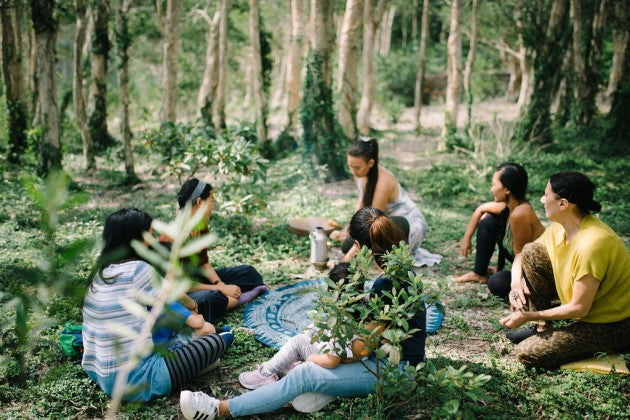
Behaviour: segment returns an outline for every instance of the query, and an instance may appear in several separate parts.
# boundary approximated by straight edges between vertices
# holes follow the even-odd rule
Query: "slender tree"
[[[467,130],[470,128],[472,115],[472,106],[473,98],[470,83],[471,74],[476,52],[477,32],[477,16],[478,0],[473,0],[470,18],[471,23],[470,34],[469,49],[463,73],[463,85],[466,98],[467,108],[467,115],[466,126]]]
[[[595,98],[597,94],[600,80],[600,70],[601,52],[603,40],[603,33],[607,4],[607,0],[585,2],[581,0],[570,0],[570,8],[573,25],[573,68],[575,76],[574,93],[576,108],[575,119],[577,123],[588,125],[596,110]]]
[[[315,165],[321,165],[326,164],[332,178],[339,179],[345,175],[345,163],[343,158],[345,150],[345,137],[339,133],[333,108],[330,67],[330,57],[333,45],[335,25],[332,10],[333,0],[311,0],[311,40],[306,75],[304,85],[304,96],[301,109],[301,119],[303,130],[303,140],[305,155],[309,162]]]
[[[134,169],[134,162],[131,144],[131,133],[129,121],[129,78],[128,65],[129,59],[128,50],[131,44],[131,36],[128,26],[128,16],[133,0],[116,0],[115,26],[116,30],[117,56],[119,60],[117,77],[118,81],[120,102],[120,128],[123,145],[124,159],[127,182],[134,183],[139,181]]]
[[[630,139],[628,135],[630,132],[630,104],[630,37],[626,37],[625,53],[621,70],[621,75],[615,90],[612,93],[612,101],[611,108],[607,117],[609,121],[609,127],[606,138],[610,143],[616,152],[626,153],[630,152]],[[615,23],[620,28],[626,28],[630,27],[630,9],[620,4],[615,4]]]
[[[92,40],[91,71],[91,82],[89,91],[88,110],[89,117],[88,122],[94,147],[98,150],[103,150],[113,145],[115,140],[108,134],[107,119],[107,104],[106,100],[107,96],[107,68],[108,56],[110,48],[110,42],[108,34],[109,10],[109,2],[106,0],[95,0],[92,6],[92,10],[94,25],[94,31]]]
[[[362,94],[357,115],[357,126],[360,133],[365,135],[369,134],[370,128],[370,118],[373,101],[374,91],[374,61],[375,39],[376,32],[382,20],[386,6],[388,0],[379,0],[375,8],[374,5],[374,0],[364,0],[363,19],[364,28],[363,47],[363,85]]]
[[[260,21],[258,0],[249,0],[250,13],[249,18],[249,26],[252,60],[252,65],[254,76],[254,81],[253,91],[256,108],[256,131],[261,150],[269,150],[267,134],[267,121],[268,107],[267,96],[264,85],[263,78],[262,57],[260,35]]]
[[[228,9],[227,0],[219,0],[218,4],[219,16],[220,16],[219,23],[218,65],[217,76],[216,98],[213,103],[212,114],[213,125],[217,130],[221,130],[225,125],[225,100],[227,77],[227,51]]]
[[[304,2],[301,0],[291,0],[289,7],[290,11],[291,32],[287,73],[287,106],[288,128],[290,133],[295,136],[297,132],[298,120],[298,111],[300,91],[302,66],[303,40],[303,36],[302,32],[304,11]]]
[[[83,51],[86,38],[87,25],[86,12],[86,6],[84,0],[75,0],[76,18],[76,28],[74,44],[74,61],[73,84],[73,101],[76,120],[82,140],[82,144],[84,163],[87,170],[95,169],[96,165],[90,130],[88,125],[83,88]]]
[[[446,147],[446,136],[455,132],[456,128],[458,112],[458,105],[462,81],[462,51],[460,22],[461,14],[461,0],[453,0],[451,5],[450,24],[450,30],[448,40],[447,71],[446,103],[445,108],[445,123],[442,135],[443,142],[439,145],[442,150]]]
[[[204,73],[197,100],[197,107],[198,113],[208,124],[212,124],[212,107],[213,101],[216,96],[216,92],[218,81],[218,60],[219,24],[220,14],[219,10],[216,11],[212,20],[207,13],[201,9],[197,9],[195,12],[202,16],[209,26],[207,37],[207,42]]]
[[[38,173],[43,176],[48,174],[52,169],[61,169],[61,153],[59,133],[59,118],[56,98],[57,94],[55,71],[55,45],[57,30],[57,23],[54,16],[55,0],[31,0],[31,13],[37,47],[36,70],[37,83],[36,88],[39,99],[39,119],[41,126],[40,155],[40,163]]]
[[[3,80],[6,91],[5,98],[8,115],[8,161],[14,163],[19,163],[20,158],[26,147],[26,133],[27,124],[24,82],[22,67],[22,51],[20,37],[20,21],[17,15],[16,6],[10,2],[1,2],[0,7],[0,22],[2,38],[1,52]]]
[[[363,12],[363,0],[347,0],[345,12],[340,36],[339,47],[339,61],[337,83],[337,89],[339,93],[338,118],[339,123],[343,132],[347,138],[352,139],[356,138],[356,126],[354,117],[356,113],[357,104],[358,82],[358,64],[360,56],[360,48]]]
[[[550,108],[557,92],[561,77],[561,70],[564,54],[559,54],[558,51],[564,51],[568,41],[568,0],[554,0],[548,15],[542,13],[538,6],[525,3],[525,12],[523,28],[526,33],[524,39],[528,43],[527,47],[538,50],[533,59],[533,85],[530,102],[522,118],[518,122],[515,132],[515,137],[530,141],[534,140],[546,143],[551,141],[551,119]],[[548,16],[547,22],[543,19]]]
[[[612,35],[613,33],[613,42],[614,50],[609,79],[606,91],[606,97],[610,99],[622,76],[622,70],[626,52],[626,47],[630,32],[626,29],[613,28]]]
[[[429,0],[423,0],[421,24],[421,31],[420,42],[418,52],[418,61],[415,85],[414,98],[414,124],[416,129],[420,129],[421,125],[420,117],[422,105],[422,95],[424,82],[426,47],[429,25]],[[418,14],[414,7],[414,15]],[[415,1],[416,6],[417,8],[417,0]]]
[[[179,14],[181,6],[181,0],[167,0],[165,20],[163,27],[163,60],[162,83],[162,95],[160,119],[163,122],[172,121],[176,121],[176,106],[178,61],[179,39]]]

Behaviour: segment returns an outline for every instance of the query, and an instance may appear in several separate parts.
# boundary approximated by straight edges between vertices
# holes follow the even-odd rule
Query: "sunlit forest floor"
[[[597,194],[605,209],[600,216],[630,244],[629,204],[630,188],[628,158],[605,155],[594,146],[576,142],[590,133],[560,133],[558,144],[542,147],[510,142],[510,123],[516,116],[515,105],[497,101],[474,107],[474,121],[484,121],[480,127],[473,123],[471,147],[438,153],[439,135],[443,110],[439,104],[423,110],[423,130],[420,135],[411,128],[411,109],[407,109],[395,126],[383,116],[375,120],[376,137],[380,137],[382,164],[394,172],[426,217],[430,230],[423,246],[445,259],[435,267],[418,269],[427,284],[445,280],[449,283],[442,300],[447,309],[444,324],[437,334],[427,339],[427,357],[439,367],[466,365],[471,372],[492,375],[485,388],[491,399],[481,402],[463,401],[476,417],[522,418],[630,418],[630,379],[622,376],[524,369],[512,356],[513,345],[505,338],[498,320],[508,312],[507,304],[490,295],[485,285],[452,283],[452,276],[470,270],[474,260],[458,256],[459,241],[473,209],[481,202],[490,200],[489,185],[494,166],[507,159],[523,163],[530,175],[529,198],[541,220],[545,221],[539,198],[549,175],[561,169],[585,170],[600,188]],[[251,263],[262,273],[266,283],[274,287],[321,275],[309,264],[309,239],[295,236],[287,231],[286,219],[301,216],[320,216],[347,223],[357,195],[351,179],[328,185],[309,173],[296,155],[271,164],[265,191],[266,205],[252,214],[235,214],[218,209],[210,222],[219,239],[210,256],[215,266]],[[34,333],[28,356],[29,371],[25,390],[15,386],[15,366],[9,364],[0,371],[0,417],[67,417],[90,418],[103,416],[108,399],[83,373],[79,360],[64,357],[55,340],[66,320],[80,320],[80,298],[59,295],[53,298],[45,314],[55,319],[53,326]],[[139,157],[137,164],[142,184],[132,187],[123,185],[124,169],[110,159],[98,158],[99,173],[89,175],[80,171],[80,156],[66,155],[65,165],[76,184],[73,189],[90,194],[90,201],[61,213],[60,243],[78,236],[99,236],[105,216],[121,206],[133,206],[146,210],[158,219],[170,219],[175,212],[176,179],[162,179],[150,171],[149,157]],[[43,237],[37,222],[38,215],[15,177],[5,173],[0,202],[2,214],[0,254],[0,285],[4,294],[25,286],[14,272],[36,264]],[[237,375],[269,357],[274,352],[243,331],[236,331],[236,339],[217,370],[194,380],[188,389],[205,391],[222,398],[241,394]],[[387,417],[431,418],[432,406],[414,400],[393,412],[373,398],[337,400],[312,417],[378,418]],[[124,404],[121,416],[131,418],[178,417],[178,394],[143,404]],[[80,290],[91,264],[87,260],[77,267],[76,286]],[[225,321],[236,328],[242,324],[242,310],[236,310]],[[287,408],[262,418],[299,417]],[[1,321],[11,320],[12,312],[0,313]],[[209,172],[200,175],[212,183],[215,174]],[[331,243],[333,256],[340,256],[338,245]]]

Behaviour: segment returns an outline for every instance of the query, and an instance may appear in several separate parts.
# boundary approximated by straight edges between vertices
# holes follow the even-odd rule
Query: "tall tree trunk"
[[[613,93],[616,89],[620,79],[621,79],[624,60],[627,53],[626,48],[627,43],[630,33],[628,30],[620,29],[613,29],[613,41],[614,51],[608,84],[605,95],[607,98],[611,98]]]
[[[83,0],[75,0],[76,18],[76,29],[74,45],[74,66],[73,89],[73,103],[77,125],[81,136],[84,162],[86,170],[96,169],[95,159],[85,106],[85,101],[83,91],[83,50],[86,38],[87,23],[86,18],[86,8]]]
[[[522,46],[519,51],[520,52],[519,67],[521,75],[521,82],[518,97],[517,104],[519,111],[525,106],[529,104],[529,100],[531,96],[532,86],[532,70],[526,48]]]
[[[609,129],[606,137],[612,147],[612,149],[618,153],[626,153],[630,152],[630,139],[628,135],[630,132],[630,102],[630,37],[626,37],[625,53],[618,83],[612,94],[612,101],[611,108],[607,117],[609,121]],[[627,8],[620,13],[621,17],[618,17],[621,21],[622,28],[628,28],[630,24],[630,12]]]
[[[249,18],[249,28],[252,53],[252,65],[254,76],[254,83],[253,90],[256,108],[256,131],[261,151],[268,151],[268,143],[266,122],[268,110],[267,96],[265,90],[263,79],[262,59],[260,37],[260,20],[258,7],[258,0],[249,0],[250,13]]]
[[[471,21],[469,49],[463,73],[463,85],[466,98],[467,108],[466,130],[470,129],[472,114],[472,107],[473,97],[470,84],[470,79],[475,57],[477,37],[477,14],[478,0],[472,0]]]
[[[428,36],[429,16],[429,0],[423,0],[421,30],[420,43],[418,53],[418,67],[416,76],[414,98],[414,123],[415,129],[419,129],[421,126],[420,115],[421,117],[422,97],[424,82],[426,48],[426,46]],[[417,0],[414,0],[414,17],[417,13]],[[415,40],[416,36],[411,37]]]
[[[218,82],[218,61],[219,25],[220,14],[217,9],[212,20],[204,10],[198,9],[195,11],[202,16],[209,26],[207,37],[207,42],[204,73],[197,100],[197,108],[198,114],[207,124],[212,124],[212,119],[211,112],[212,104],[216,97],[216,90]]]
[[[461,14],[461,0],[453,0],[451,5],[450,26],[450,30],[448,39],[447,74],[446,100],[445,109],[445,124],[442,133],[442,142],[439,149],[445,149],[446,145],[446,137],[456,131],[458,111],[458,103],[461,90],[462,64],[462,50],[460,20]]]
[[[228,13],[227,0],[219,0],[218,6],[219,16],[219,29],[218,60],[217,79],[216,98],[213,103],[212,114],[213,126],[219,131],[225,127],[225,97],[227,78],[227,23]]]
[[[381,41],[379,47],[379,54],[383,57],[387,56],[389,53],[391,42],[391,37],[394,19],[395,18],[396,6],[391,6],[388,13],[385,16],[384,24],[381,31]]]
[[[332,10],[333,0],[311,0],[311,38],[309,56],[304,86],[304,96],[300,113],[303,130],[303,140],[305,155],[309,162],[315,165],[326,165],[332,178],[339,179],[345,176],[345,150],[346,140],[344,136],[338,132],[334,113],[332,96],[330,59],[334,38],[334,31],[335,27]]]
[[[412,11],[413,9],[412,18],[412,26],[411,37],[413,43],[416,39],[418,34],[418,20],[417,13],[419,4],[419,0],[413,0],[412,5]],[[424,11],[424,6],[423,9]]]
[[[516,102],[518,98],[522,77],[520,65],[520,59],[512,54],[502,53],[502,60],[505,66],[508,68],[509,74],[508,87],[507,85],[505,96],[505,100],[509,102]]]
[[[587,4],[580,0],[570,0],[572,21],[573,21],[573,64],[575,75],[574,93],[576,105],[576,111],[575,120],[580,124],[588,125],[596,110],[595,98],[598,92],[598,87],[600,80],[600,67],[604,20],[606,11],[606,0]]]
[[[291,36],[288,65],[287,70],[287,105],[288,127],[291,134],[295,136],[297,132],[298,122],[298,110],[301,80],[302,64],[303,42],[302,25],[304,13],[304,2],[301,0],[291,0],[290,5]]]
[[[19,163],[20,157],[26,148],[26,136],[25,132],[27,128],[24,83],[23,73],[21,68],[22,56],[21,44],[19,36],[20,30],[20,22],[17,16],[15,5],[10,5],[5,2],[0,5],[0,22],[2,38],[1,55],[3,79],[5,88],[5,98],[8,114],[8,161],[14,163]]]
[[[53,0],[31,0],[31,13],[37,47],[36,72],[37,84],[36,89],[39,95],[39,120],[41,124],[40,161],[38,173],[45,176],[53,169],[61,169],[61,153],[59,133],[59,118],[57,106],[57,95],[55,71],[55,45],[57,25],[53,15],[55,4]]]
[[[354,116],[356,112],[357,105],[358,81],[358,64],[360,56],[360,48],[363,12],[363,0],[347,0],[342,28],[340,36],[339,49],[339,61],[337,83],[337,89],[339,93],[338,120],[344,134],[349,139],[354,139],[356,136],[356,128]]]
[[[562,62],[565,54],[558,54],[558,51],[564,51],[568,40],[567,19],[567,0],[554,0],[551,7],[551,11],[546,29],[543,34],[538,28],[532,29],[538,35],[531,38],[536,40],[536,45],[530,45],[529,47],[538,49],[533,61],[534,81],[533,89],[527,110],[517,126],[514,136],[526,140],[547,143],[551,141],[551,125],[550,108],[560,82]]]
[[[134,169],[134,162],[131,144],[131,133],[129,121],[129,86],[128,63],[129,59],[128,50],[131,44],[131,35],[128,28],[128,14],[133,0],[116,0],[116,12],[115,23],[116,29],[117,51],[119,61],[118,74],[117,76],[118,80],[120,103],[120,128],[123,141],[124,159],[127,182],[134,183],[139,181]]]
[[[387,0],[379,0],[375,8],[373,8],[374,0],[365,0],[364,4],[363,23],[364,27],[363,50],[363,84],[362,95],[357,114],[357,126],[360,133],[364,135],[368,135],[370,131],[370,118],[373,101],[374,91],[374,54],[375,34],[382,20]]]
[[[91,76],[91,83],[89,91],[88,111],[89,117],[88,122],[94,147],[98,150],[104,150],[114,144],[113,138],[109,135],[107,125],[107,88],[106,81],[108,56],[110,48],[110,43],[108,35],[109,8],[107,0],[97,0],[92,6],[94,25],[94,33],[92,41]]]
[[[160,120],[163,122],[176,121],[177,77],[178,68],[179,32],[179,14],[181,6],[181,0],[167,0],[165,22],[164,22],[163,45],[162,95]]]
[[[30,95],[28,103],[29,114],[32,116],[34,126],[38,124],[39,113],[36,109],[38,106],[38,98],[36,84],[36,63],[37,55],[36,51],[37,45],[34,28],[28,29],[29,45],[28,67],[27,78],[27,88]]]

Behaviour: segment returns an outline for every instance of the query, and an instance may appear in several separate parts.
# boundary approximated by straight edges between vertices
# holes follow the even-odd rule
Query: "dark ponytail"
[[[201,181],[196,178],[191,178],[184,183],[181,188],[178,194],[177,199],[180,209],[185,207],[186,203],[190,201],[196,201],[197,198],[201,198],[202,200],[206,200],[209,196],[212,190],[212,186],[208,183],[203,183],[204,185],[201,191],[196,192],[197,188],[202,181]]]
[[[372,205],[375,190],[378,179],[378,144],[374,138],[361,137],[352,143],[348,151],[348,155],[355,157],[360,157],[367,163],[370,159],[374,159],[374,164],[370,169],[367,175],[367,180],[364,191],[363,198],[363,206],[368,207]]]
[[[354,214],[349,224],[349,234],[352,239],[357,241],[361,247],[366,246],[371,250],[378,265],[382,266],[382,256],[391,250],[394,245],[398,245],[402,241],[406,241],[405,233],[383,212],[379,209],[371,207],[363,207]]]
[[[596,187],[587,176],[581,173],[572,171],[558,172],[550,177],[550,183],[552,191],[560,197],[565,199],[570,203],[575,204],[582,216],[601,211],[601,204],[593,199],[594,191]]]

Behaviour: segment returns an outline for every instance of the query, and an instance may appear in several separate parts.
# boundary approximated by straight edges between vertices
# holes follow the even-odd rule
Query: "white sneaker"
[[[304,413],[310,413],[318,411],[324,407],[328,404],[336,399],[336,397],[321,393],[313,392],[308,392],[300,395],[291,401],[291,405],[296,411]]]
[[[193,392],[184,390],[180,394],[180,408],[184,417],[189,420],[211,420],[218,416],[219,412],[219,400],[208,395],[203,392]]]

